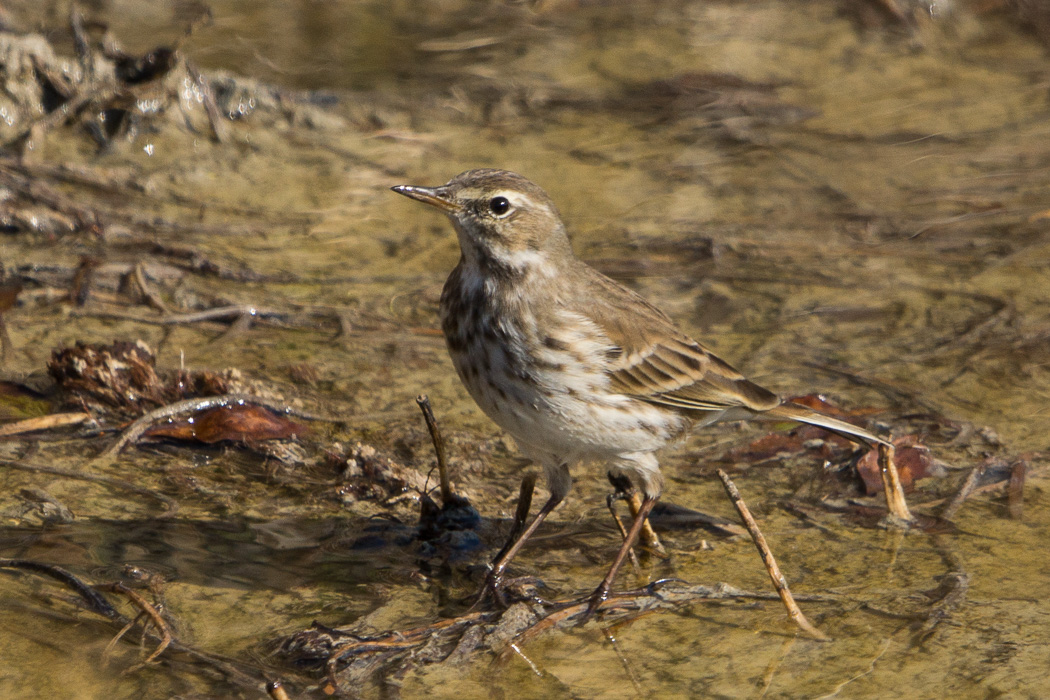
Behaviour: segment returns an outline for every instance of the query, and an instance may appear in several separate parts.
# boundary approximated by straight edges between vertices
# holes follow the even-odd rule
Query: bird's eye
[[[509,200],[505,197],[501,196],[493,197],[489,202],[489,207],[491,212],[497,216],[503,216],[507,214],[511,207]]]

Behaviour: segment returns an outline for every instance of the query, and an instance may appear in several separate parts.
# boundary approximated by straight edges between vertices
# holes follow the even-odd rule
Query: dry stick
[[[1026,460],[1022,459],[1014,463],[1011,467],[1010,475],[1007,487],[1007,506],[1009,515],[1012,519],[1021,520],[1023,513],[1023,489],[1027,474],[1028,468]]]
[[[980,478],[983,474],[986,468],[986,464],[982,463],[977,465],[971,470],[959,489],[945,506],[942,510],[939,516],[942,520],[951,520],[962,506],[964,502],[974,490]]]
[[[701,600],[751,599],[758,600],[773,600],[776,593],[746,591],[721,583],[714,586],[695,585],[677,589],[670,588],[654,592],[654,586],[650,585],[640,591],[612,593],[608,599],[602,602],[600,609],[607,615],[616,610],[629,611],[646,611],[669,607],[675,607]],[[581,601],[556,601],[549,609],[553,610],[522,630],[513,640],[520,647],[537,636],[572,618],[585,615],[588,611],[589,599]],[[804,596],[805,600],[819,601],[834,600],[825,596]]]
[[[266,684],[266,690],[269,696],[274,700],[290,700],[289,696],[284,688],[283,684],[279,679],[274,681],[271,681]]]
[[[449,472],[446,459],[445,443],[442,437],[427,395],[423,394],[416,397],[416,401],[422,412],[436,452],[439,474],[439,479],[442,501],[446,505],[452,502],[453,491],[450,483]]]
[[[915,518],[909,511],[894,461],[894,449],[892,445],[884,444],[878,444],[879,453],[878,462],[883,483],[887,507],[892,517],[906,524],[915,522]]]
[[[90,419],[91,415],[84,412],[65,413],[51,414],[0,425],[0,437],[6,437],[26,433],[80,424]]]
[[[722,482],[727,494],[736,508],[762,558],[774,586],[788,612],[790,618],[797,624],[800,629],[814,639],[826,642],[829,638],[813,626],[804,615],[796,603],[785,578],[781,572],[769,547],[757,524],[734,484],[726,472],[720,469],[716,472]]]

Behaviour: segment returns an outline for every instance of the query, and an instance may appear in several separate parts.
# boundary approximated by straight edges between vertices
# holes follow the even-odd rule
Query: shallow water
[[[1006,18],[960,5],[950,17],[921,21],[915,30],[860,29],[832,3],[544,3],[508,6],[440,1],[424,3],[214,3],[214,25],[197,30],[184,49],[205,70],[226,69],[313,94],[344,122],[339,128],[273,127],[248,119],[233,125],[233,143],[219,147],[184,131],[144,132],[99,156],[72,130],[51,133],[37,158],[134,169],[152,184],[142,210],[229,230],[161,241],[191,246],[224,265],[295,278],[252,283],[200,277],[183,282],[190,292],[276,309],[325,307],[350,315],[350,334],[262,326],[222,339],[219,325],[157,326],[69,313],[67,307],[24,305],[6,315],[16,349],[5,370],[39,372],[53,347],[140,337],[157,349],[160,367],[237,368],[348,422],[314,427],[311,440],[375,443],[425,470],[432,458],[413,398],[427,392],[453,444],[455,479],[487,519],[509,518],[520,473],[513,451],[456,381],[436,328],[436,297],[459,252],[447,221],[387,191],[394,184],[438,184],[473,166],[497,166],[521,172],[544,187],[558,203],[580,256],[641,292],[753,379],[785,395],[822,392],[850,406],[877,406],[889,420],[930,410],[996,431],[1008,455],[1046,450],[1050,423],[1050,235],[1050,63],[1041,44]],[[999,495],[978,495],[961,510],[956,533],[901,535],[826,516],[819,529],[775,506],[811,481],[822,465],[737,470],[736,477],[796,593],[837,592],[851,603],[803,605],[832,643],[797,639],[778,604],[709,603],[641,617],[606,636],[596,625],[543,636],[503,661],[409,674],[400,692],[406,697],[637,697],[1042,697],[1045,691],[1048,568],[1041,544],[1050,536],[1043,456],[1034,456],[1021,520],[1010,519]],[[165,575],[165,604],[194,645],[236,657],[262,653],[264,641],[319,621],[335,627],[366,615],[378,630],[435,616],[440,596],[414,578],[419,563],[402,526],[372,523],[367,505],[343,505],[329,477],[270,469],[234,452],[179,453],[127,452],[112,474],[176,497],[180,512],[166,523],[148,498],[45,475],[3,471],[1,554],[45,560],[102,581],[130,562]],[[120,676],[137,658],[129,647],[98,663],[112,630],[43,596],[53,585],[8,572],[0,576],[0,685],[17,697],[156,697],[229,692],[224,686],[164,664]],[[599,469],[580,470],[573,495],[516,565],[565,595],[595,585],[616,545]],[[749,541],[714,539],[699,529],[666,532],[673,558],[653,565],[651,575],[766,590],[769,582]],[[732,510],[703,462],[721,442],[762,434],[730,426],[706,430],[664,456],[668,501],[732,518]],[[946,551],[971,576],[965,603],[920,644],[915,622],[862,610],[860,600],[895,611],[920,609],[947,570]],[[126,261],[121,249],[84,238],[47,241],[6,234],[0,243],[3,264],[74,265],[86,252]],[[130,50],[143,51],[180,35],[168,10],[115,1],[97,10]],[[70,525],[26,526],[15,493],[29,485],[44,488],[78,516]],[[641,85],[686,74],[733,74],[753,83],[745,89],[710,82],[674,93]],[[971,467],[996,448],[976,442],[953,446],[930,438],[936,456],[958,469]],[[70,467],[84,460],[82,443],[48,444],[35,461]],[[295,381],[288,367],[306,361],[319,373],[313,387]],[[13,10],[26,23],[39,20],[29,5]],[[875,382],[851,381],[829,365]],[[209,206],[178,205],[174,194]]]

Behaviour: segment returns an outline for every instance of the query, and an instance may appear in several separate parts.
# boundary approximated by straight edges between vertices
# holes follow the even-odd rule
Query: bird
[[[619,569],[664,487],[656,452],[684,437],[691,429],[724,421],[755,419],[789,420],[817,426],[872,447],[888,441],[862,428],[782,398],[752,381],[679,328],[668,316],[637,293],[600,273],[574,254],[565,225],[551,197],[529,179],[504,169],[469,169],[439,187],[397,185],[394,192],[438,208],[452,221],[462,255],[442,288],[439,317],[452,364],[469,394],[488,417],[513,437],[521,453],[542,466],[550,496],[530,523],[490,566],[487,586],[498,591],[508,564],[553,509],[570,494],[572,467],[584,461],[604,464],[612,476],[630,478],[642,493],[641,507],[605,578],[588,598],[588,617],[606,600]]]

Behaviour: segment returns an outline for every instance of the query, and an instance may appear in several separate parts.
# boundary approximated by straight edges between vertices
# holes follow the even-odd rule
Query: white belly
[[[515,329],[499,344],[487,343],[480,337],[464,338],[465,351],[451,353],[460,378],[481,409],[501,427],[513,436],[527,452],[549,454],[570,463],[583,459],[613,460],[626,454],[655,451],[684,432],[689,422],[675,413],[640,400],[610,391],[597,348],[593,350],[574,342],[572,351],[538,347],[528,326]],[[513,349],[533,348],[528,358]]]

